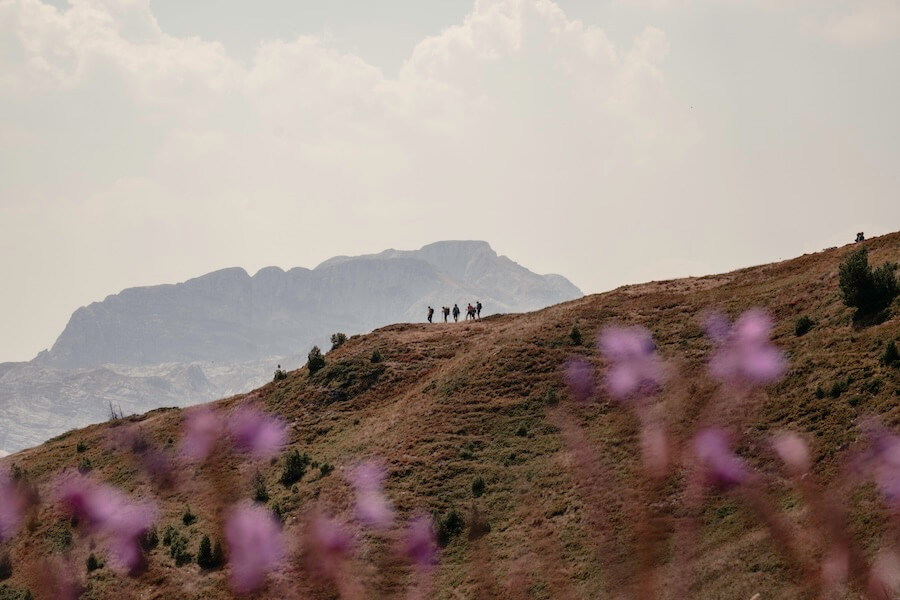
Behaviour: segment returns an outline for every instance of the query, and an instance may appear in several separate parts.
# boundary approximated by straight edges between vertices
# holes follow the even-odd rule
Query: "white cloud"
[[[849,46],[861,46],[881,43],[900,38],[900,3],[896,0],[856,0],[843,11],[830,14],[825,21],[818,24],[816,28],[821,35],[833,41]]]

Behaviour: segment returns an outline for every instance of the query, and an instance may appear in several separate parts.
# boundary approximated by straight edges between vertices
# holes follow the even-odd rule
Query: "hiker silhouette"
[[[458,322],[458,318],[460,314],[460,310],[457,304],[454,304],[452,311],[454,322]]]
[[[427,319],[429,323],[433,323],[433,318],[434,310],[432,307],[428,306]]]

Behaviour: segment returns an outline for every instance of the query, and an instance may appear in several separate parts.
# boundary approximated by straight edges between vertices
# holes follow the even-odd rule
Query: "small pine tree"
[[[3,550],[0,553],[0,581],[5,580],[12,576],[13,571],[13,567],[11,559],[7,551]]]
[[[857,309],[857,316],[864,316],[878,313],[889,306],[894,299],[900,294],[900,287],[894,273],[898,266],[893,263],[885,263],[873,270],[869,266],[867,248],[862,248],[847,257],[841,264],[839,268],[839,287],[842,298],[846,305]]]
[[[196,562],[200,568],[206,570],[214,568],[215,566],[211,541],[208,535],[204,535],[200,543],[197,555]]]
[[[310,375],[314,374],[323,368],[326,364],[324,356],[318,346],[314,346],[309,352],[307,366]]]
[[[217,539],[213,547],[213,551],[212,555],[214,568],[219,568],[225,564],[225,556],[222,544]]]
[[[372,353],[370,358],[370,362],[373,363],[378,363],[382,362],[383,358],[382,355],[378,349],[374,349]]]
[[[887,344],[881,358],[882,363],[886,366],[894,366],[900,363],[900,353],[898,353],[897,345],[894,340],[890,340]]]
[[[86,568],[89,573],[102,568],[103,564],[102,562],[98,560],[96,556],[92,552],[86,560]]]
[[[290,486],[302,479],[310,462],[309,456],[305,454],[301,455],[295,448],[285,456],[282,474],[280,481],[286,487]]]
[[[573,346],[581,346],[583,342],[582,335],[577,325],[573,325],[570,331],[569,335],[571,342]]]
[[[261,472],[257,471],[254,478],[254,501],[260,503],[266,503],[269,499],[269,495],[266,486],[265,480]]]
[[[486,487],[485,482],[483,478],[479,476],[474,479],[472,483],[472,492],[473,496],[477,498],[483,495]]]
[[[192,513],[190,507],[186,506],[185,510],[182,516],[182,521],[185,526],[189,526],[197,520],[196,514]]]
[[[158,533],[156,527],[152,527],[147,530],[141,538],[140,542],[142,547],[145,552],[154,549],[158,545],[159,541]]]
[[[339,332],[332,334],[331,338],[332,348],[330,349],[334,350],[338,348],[346,342],[348,338],[344,333]]]

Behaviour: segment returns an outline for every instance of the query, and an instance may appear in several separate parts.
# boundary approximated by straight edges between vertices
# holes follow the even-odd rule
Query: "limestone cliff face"
[[[130,415],[163,406],[182,406],[211,400],[258,387],[270,379],[277,363],[291,369],[302,365],[312,344],[328,350],[330,334],[340,331],[352,335],[395,322],[424,321],[428,304],[435,308],[435,321],[440,319],[440,307],[480,300],[484,305],[483,315],[534,310],[583,296],[580,290],[560,275],[539,275],[498,254],[484,241],[448,241],[431,244],[415,251],[388,250],[374,255],[332,258],[313,269],[268,267],[251,276],[241,268],[223,269],[182,283],[128,289],[75,311],[53,347],[27,363],[0,364],[0,453],[19,450],[67,430],[106,419],[111,405]]]

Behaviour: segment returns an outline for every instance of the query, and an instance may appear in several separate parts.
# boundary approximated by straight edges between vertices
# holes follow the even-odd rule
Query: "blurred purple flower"
[[[693,443],[694,453],[706,469],[709,477],[714,485],[723,489],[728,489],[741,484],[747,480],[749,476],[743,461],[732,452],[729,446],[727,433],[719,429],[711,428],[702,430],[694,437]]]
[[[20,523],[25,506],[25,501],[16,484],[4,470],[0,474],[0,544],[13,537]]]
[[[709,362],[709,371],[713,377],[727,383],[745,383],[753,385],[766,385],[781,377],[786,369],[787,363],[782,352],[770,343],[772,320],[763,310],[752,309],[742,314],[730,328],[726,320],[721,314],[713,314],[707,320],[707,334],[718,348]]]
[[[437,559],[437,548],[433,518],[427,515],[419,515],[412,520],[407,530],[404,542],[404,550],[407,557],[418,567],[429,567],[435,564]]]
[[[655,352],[655,344],[649,331],[641,327],[621,328],[612,327],[603,331],[598,340],[599,350],[609,362],[606,380],[607,389],[613,397],[621,400],[638,395],[648,395],[654,393],[660,387],[663,377],[662,369]]]
[[[143,565],[143,557],[140,546],[141,536],[147,531],[154,521],[156,512],[153,504],[129,501],[121,492],[112,487],[94,482],[82,475],[72,475],[63,480],[57,488],[57,496],[64,509],[79,520],[89,530],[109,536],[111,553],[116,562],[130,572],[134,572]]]
[[[314,561],[315,567],[328,577],[333,576],[343,560],[350,556],[354,547],[353,537],[344,526],[335,520],[327,517],[319,516],[312,521],[309,531],[310,558]]]
[[[571,397],[580,402],[586,401],[593,395],[594,389],[594,379],[593,368],[589,362],[582,358],[578,357],[573,357],[568,360],[565,367],[565,378]]]
[[[281,420],[250,408],[241,408],[232,415],[229,420],[229,428],[236,448],[250,453],[258,458],[268,458],[278,453],[287,441],[287,434],[285,425]]]
[[[390,527],[393,521],[393,511],[389,502],[383,492],[383,485],[386,475],[385,470],[377,463],[370,461],[359,465],[351,471],[349,478],[355,490],[356,496],[356,518],[363,524],[367,526],[382,529]]]
[[[809,469],[810,465],[810,460],[809,451],[805,441],[801,437],[796,434],[788,432],[784,432],[772,437],[771,444],[774,450],[789,469],[796,474],[806,473]]]
[[[220,417],[214,409],[205,407],[192,410],[187,416],[184,423],[184,433],[180,446],[181,455],[192,461],[202,461],[207,458],[222,435],[223,425]]]
[[[231,584],[234,590],[241,594],[251,593],[262,585],[265,575],[276,568],[284,553],[284,549],[279,525],[269,510],[260,506],[243,504],[233,508],[228,515],[225,526],[225,536],[228,546]]]

